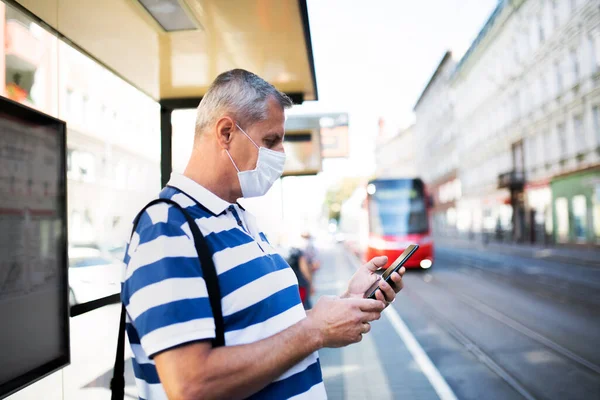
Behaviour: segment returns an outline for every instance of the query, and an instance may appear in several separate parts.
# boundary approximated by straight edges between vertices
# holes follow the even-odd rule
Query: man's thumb
[[[379,256],[371,259],[365,266],[368,270],[373,272],[383,267],[387,264],[388,258],[387,256]]]

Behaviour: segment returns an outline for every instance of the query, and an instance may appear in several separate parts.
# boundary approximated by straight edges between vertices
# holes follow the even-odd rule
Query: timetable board
[[[64,122],[0,96],[0,346],[0,399],[69,363],[68,277],[66,202],[66,126]]]

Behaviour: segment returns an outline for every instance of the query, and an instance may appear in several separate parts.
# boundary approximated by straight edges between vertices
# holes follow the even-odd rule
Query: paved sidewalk
[[[414,359],[404,343],[394,330],[385,314],[380,320],[373,323],[371,332],[360,343],[339,349],[324,349],[319,351],[325,384],[329,399],[333,400],[344,399],[438,399],[436,392]],[[356,266],[348,252],[344,251],[342,246],[335,246],[321,249],[322,267],[315,276],[316,293],[313,299],[313,305],[321,295],[339,295],[344,289]]]
[[[593,267],[600,267],[600,248],[584,248],[578,249],[555,246],[547,246],[519,244],[499,243],[490,242],[486,245],[479,240],[471,240],[459,238],[439,237],[435,237],[434,241],[436,246],[450,248],[454,247],[457,248],[470,249],[476,251],[481,251],[513,255],[537,259],[555,260],[562,263],[583,265]]]

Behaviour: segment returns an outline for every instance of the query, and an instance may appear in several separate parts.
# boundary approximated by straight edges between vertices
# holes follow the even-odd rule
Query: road
[[[600,267],[569,265],[545,260],[452,248],[437,248],[435,266],[428,271],[408,271],[405,277],[405,287],[393,307],[452,391],[457,399],[600,399]],[[420,374],[409,376],[408,372],[418,369],[397,332],[391,328],[389,317],[373,324],[370,362],[383,372],[384,377],[378,379],[378,386],[387,385],[384,391],[387,398],[437,398],[436,393],[418,381],[416,390],[407,394],[405,386],[413,387],[412,379],[423,378]],[[335,356],[335,350],[321,351],[326,385],[331,398],[358,398],[348,386],[356,386],[370,397],[371,374],[350,375],[347,371],[352,369]],[[322,251],[324,266],[316,278],[316,285],[323,283],[325,288],[331,288],[332,278],[340,287],[356,266],[356,260],[341,248],[333,246]],[[344,378],[329,377],[328,372],[333,366],[346,371]],[[346,276],[338,272],[332,277],[332,265],[346,262]],[[320,290],[321,293],[334,294],[331,290]]]

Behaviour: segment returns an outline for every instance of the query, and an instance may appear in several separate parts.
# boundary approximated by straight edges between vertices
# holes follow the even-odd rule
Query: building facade
[[[510,1],[502,0],[498,5],[472,45],[453,70],[448,85],[437,98],[452,98],[452,115],[456,135],[451,147],[456,153],[458,161],[454,172],[460,181],[460,198],[456,202],[455,223],[459,234],[473,238],[546,244],[550,242],[600,244],[600,11],[599,2],[591,0],[526,0]],[[438,140],[443,137],[434,127],[437,123],[434,112],[439,111],[439,105],[426,103],[422,98],[416,108],[418,133],[425,135],[432,134]],[[432,154],[437,145],[427,141],[423,153]],[[433,183],[438,174],[432,171],[427,181]],[[418,168],[425,168],[427,164],[421,157]],[[425,97],[433,95],[424,90]]]
[[[462,194],[461,181],[457,173],[459,161],[456,145],[458,132],[454,115],[454,105],[453,94],[450,88],[450,80],[456,64],[449,50],[444,55],[432,76],[416,103],[414,110],[416,117],[416,123],[414,127],[415,135],[419,141],[419,146],[415,146],[415,156],[416,164],[419,175],[426,183],[433,198],[432,217],[434,231],[438,234],[453,235],[457,228],[457,216],[456,205]]]
[[[381,131],[376,146],[376,170],[375,174],[377,178],[397,178],[404,177],[411,178],[417,176],[415,165],[414,124],[404,129],[399,130],[390,134],[385,134]],[[384,121],[380,121],[380,130],[382,127]]]

